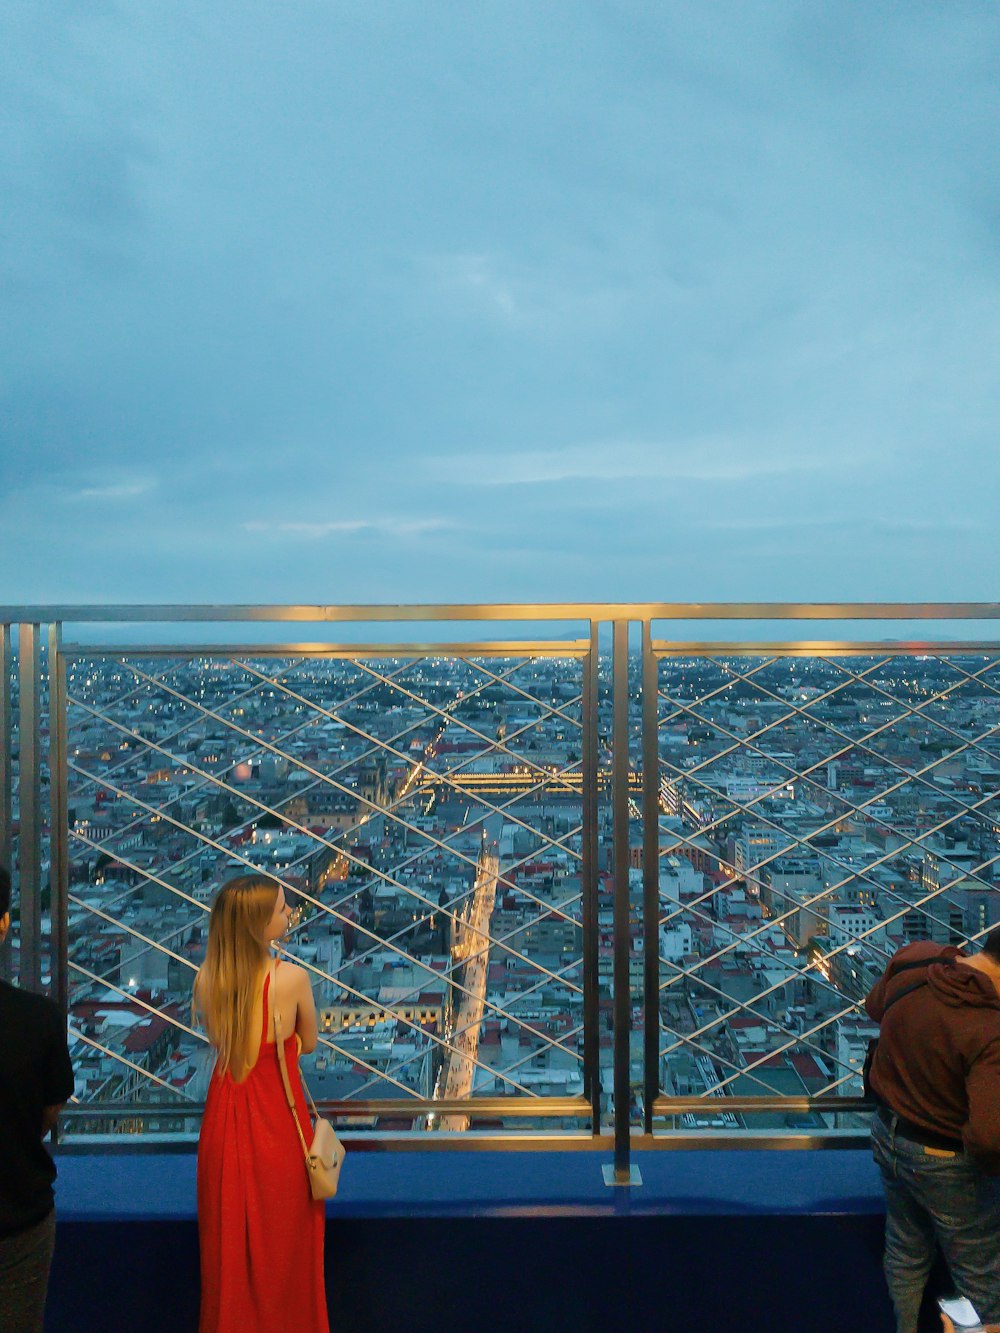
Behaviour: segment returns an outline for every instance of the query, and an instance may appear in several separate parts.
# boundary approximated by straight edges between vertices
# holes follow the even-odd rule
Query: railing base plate
[[[605,1185],[610,1186],[630,1187],[642,1185],[642,1177],[638,1166],[634,1164],[630,1165],[627,1176],[618,1177],[614,1163],[605,1163],[602,1167],[602,1173]]]

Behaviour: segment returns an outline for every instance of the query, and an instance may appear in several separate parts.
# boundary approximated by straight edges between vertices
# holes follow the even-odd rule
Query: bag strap
[[[307,1163],[310,1155],[297,1113],[292,1090],[284,1057],[284,1043],[282,1035],[280,1010],[278,1006],[276,990],[276,960],[272,959],[270,970],[270,989],[275,1032],[275,1050],[284,1089],[289,1108],[298,1133],[304,1156]]]
[[[308,1102],[312,1109],[314,1119],[319,1119],[320,1115],[310,1090],[300,1068],[300,1081]]]
[[[899,965],[893,974],[894,977],[902,972],[920,967],[928,968],[934,964],[940,964],[946,966],[951,966],[955,963],[953,958],[931,958],[912,961]],[[884,1020],[885,1015],[892,1006],[907,995],[920,988],[929,985],[929,978],[925,978],[903,988],[884,1006],[880,1023]]]
[[[907,995],[918,989],[930,985],[926,979],[911,984],[896,994],[891,1001],[886,1004],[883,1010],[881,1022],[890,1008],[896,1003]]]

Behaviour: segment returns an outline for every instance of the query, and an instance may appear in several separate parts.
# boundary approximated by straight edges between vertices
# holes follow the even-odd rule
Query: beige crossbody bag
[[[295,1106],[294,1098],[283,1053],[284,1049],[280,1015],[276,994],[276,963],[272,960],[270,988],[275,1031],[277,1059],[287,1100],[302,1147],[313,1199],[325,1199],[334,1197],[337,1191],[341,1167],[345,1156],[345,1150],[330,1121],[320,1116],[304,1078],[301,1081],[315,1119],[311,1146],[307,1146]]]

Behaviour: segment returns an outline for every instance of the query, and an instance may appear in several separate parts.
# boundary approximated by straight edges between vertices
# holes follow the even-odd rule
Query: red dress
[[[324,1202],[311,1199],[301,1145],[287,1103],[273,1042],[267,1042],[269,973],[264,981],[261,1044],[256,1062],[242,1083],[234,1081],[229,1072],[212,1076],[200,1133],[197,1178],[197,1196],[201,1262],[201,1305],[199,1333],[329,1333],[324,1282]],[[284,1041],[284,1056],[304,1136],[310,1142],[311,1127],[298,1069],[294,1032]]]

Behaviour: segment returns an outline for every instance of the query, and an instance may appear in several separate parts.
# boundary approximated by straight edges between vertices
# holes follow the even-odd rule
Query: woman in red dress
[[[271,943],[286,932],[290,912],[281,886],[263,876],[249,875],[230,880],[219,891],[211,911],[206,959],[195,980],[194,1003],[218,1057],[206,1101],[199,1142],[197,1192],[201,1262],[201,1307],[199,1333],[329,1333],[324,1280],[324,1202],[312,1200],[301,1146],[284,1091],[275,1040],[274,1009],[277,1002],[284,1036],[282,1052],[306,1143],[313,1133],[298,1072],[298,1053],[313,1051],[317,1042],[316,1011],[306,970],[283,960],[271,975]]]

